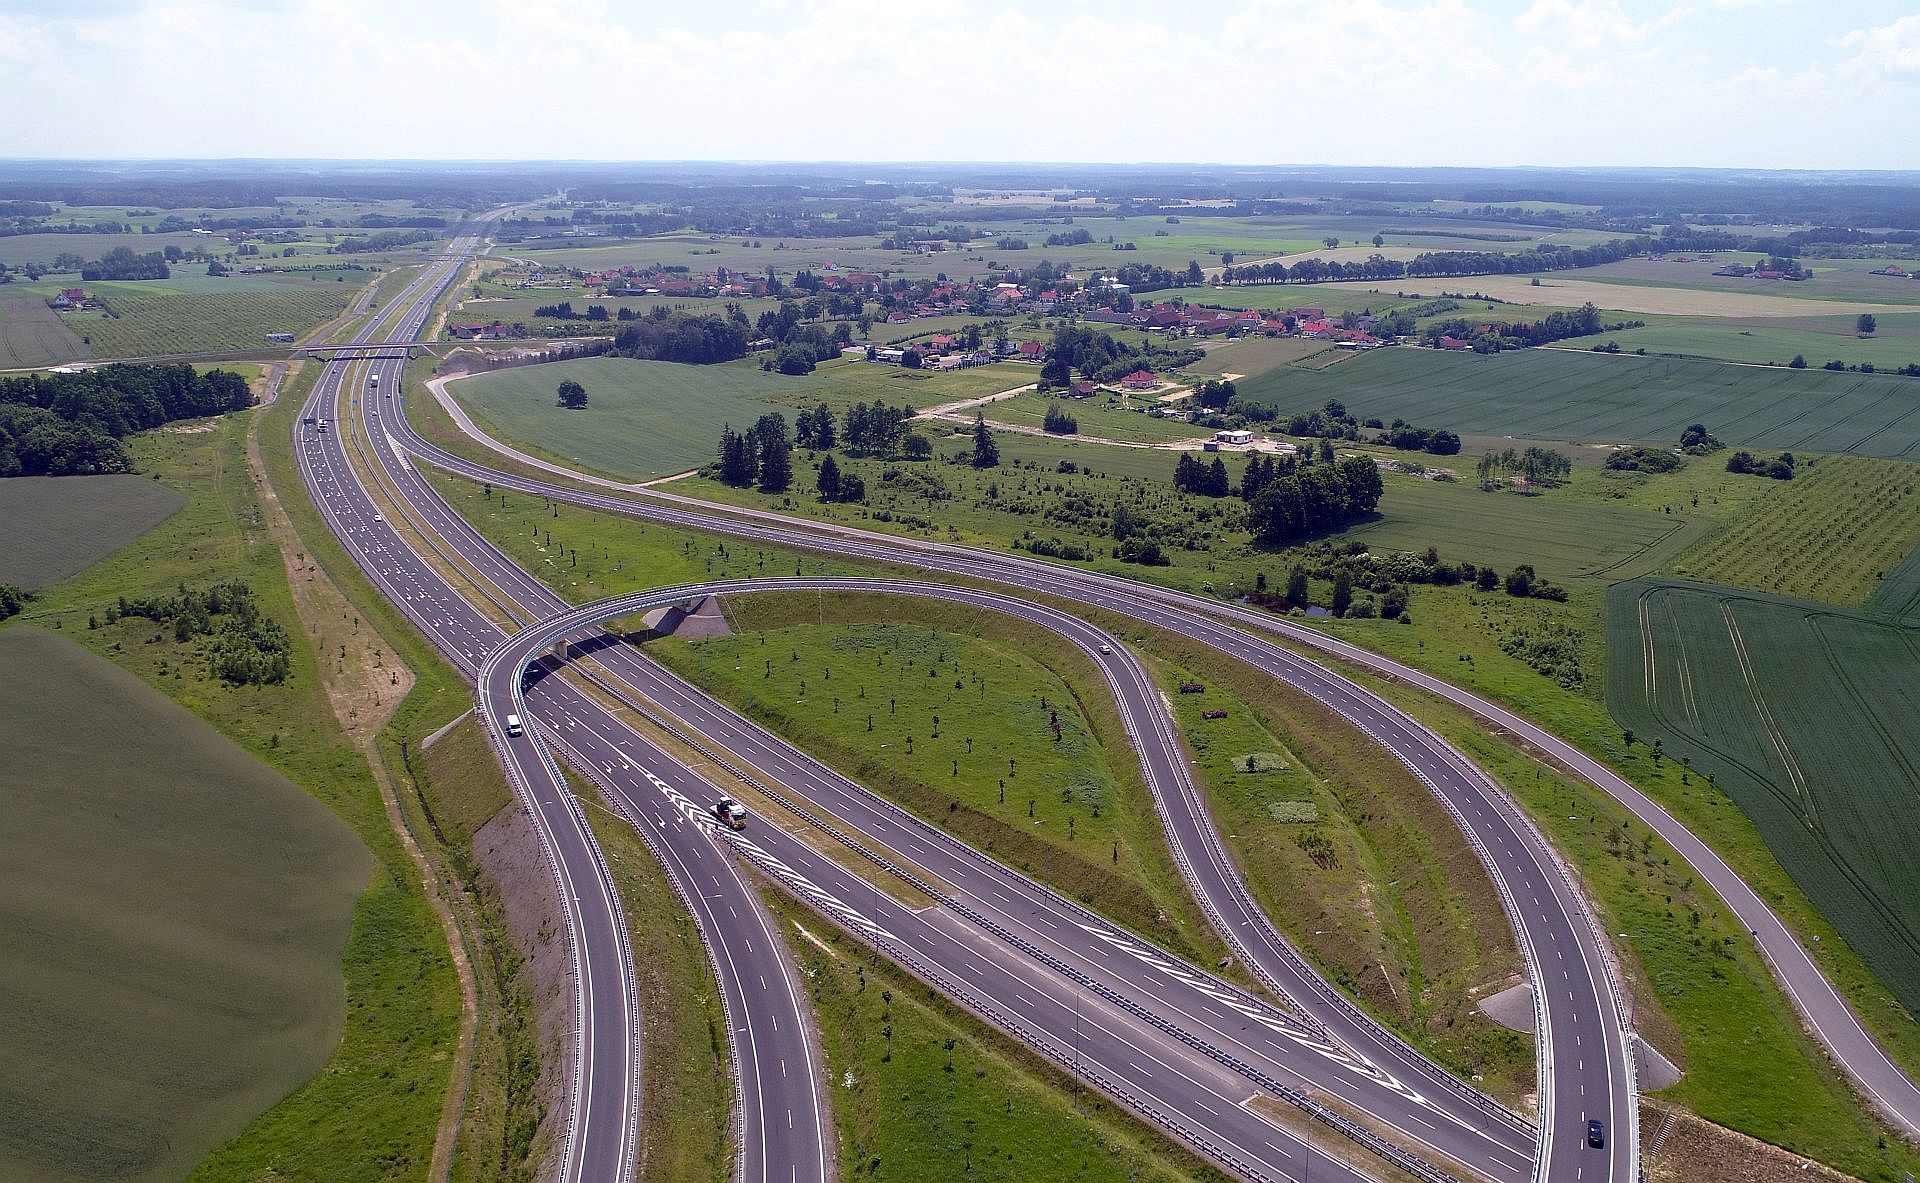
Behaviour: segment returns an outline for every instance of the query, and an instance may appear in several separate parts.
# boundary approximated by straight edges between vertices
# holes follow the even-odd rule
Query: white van
[[[517,737],[523,735],[523,727],[519,716],[510,713],[506,718],[505,724],[506,734],[510,737]]]

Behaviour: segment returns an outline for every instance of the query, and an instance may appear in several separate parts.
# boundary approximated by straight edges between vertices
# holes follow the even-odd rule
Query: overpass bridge
[[[425,351],[432,342],[396,340],[380,342],[344,342],[311,344],[300,347],[295,351],[298,355],[318,357],[325,361],[348,360],[392,359],[404,361],[413,357],[416,351]]]

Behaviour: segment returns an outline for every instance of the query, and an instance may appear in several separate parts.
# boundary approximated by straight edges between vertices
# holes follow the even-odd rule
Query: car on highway
[[[711,807],[711,811],[716,819],[732,830],[742,830],[746,824],[747,812],[744,806],[729,796],[721,796]]]
[[[1604,1148],[1606,1144],[1606,1134],[1604,1122],[1597,1119],[1587,1121],[1587,1145],[1592,1148]]]
[[[384,523],[384,518],[382,514],[376,513],[373,517],[373,521],[376,523]]]
[[[1111,644],[1105,643],[1100,644],[1100,652],[1104,655],[1110,655],[1112,652]]]
[[[522,735],[524,730],[519,716],[514,714],[508,714],[505,720],[505,732],[510,737],[517,737]]]

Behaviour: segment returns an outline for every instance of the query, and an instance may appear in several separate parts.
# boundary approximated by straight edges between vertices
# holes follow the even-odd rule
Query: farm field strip
[[[1897,302],[1903,293],[1893,291],[1881,300],[1866,302],[1838,295],[1823,299],[1816,294],[1787,294],[1781,289],[1766,289],[1756,280],[1752,290],[1720,290],[1683,286],[1654,286],[1592,278],[1569,278],[1574,272],[1541,273],[1537,287],[1526,274],[1420,279],[1345,281],[1307,286],[1382,295],[1382,283],[1394,284],[1394,290],[1436,298],[1441,292],[1470,289],[1512,303],[1547,303],[1573,308],[1589,302],[1604,310],[1643,314],[1760,317],[1810,316],[1831,313],[1839,306],[1855,312],[1900,312],[1912,309],[1912,302]],[[1789,291],[1801,292],[1798,283]]]
[[[345,284],[299,290],[110,297],[109,305],[114,315],[75,313],[68,327],[88,338],[92,354],[99,357],[134,357],[268,347],[267,332],[303,333],[334,318],[345,308],[351,292]]]
[[[342,952],[373,862],[350,828],[317,801],[209,725],[126,671],[52,632],[12,626],[0,632],[0,705],[11,727],[0,787],[8,824],[0,828],[0,945],[0,986],[10,1002],[0,1013],[0,1176],[59,1183],[117,1179],[147,1183],[174,1180],[323,1066],[343,1033]],[[139,648],[151,624],[130,620],[119,627],[129,648]],[[102,742],[102,720],[111,720],[112,742]]]
[[[1909,722],[1920,709],[1920,654],[1913,631],[1874,617],[1780,597],[1671,581],[1636,580],[1610,589],[1608,604],[1609,667],[1642,670],[1641,678],[1610,678],[1606,697],[1616,720],[1646,744],[1660,739],[1668,757],[1687,760],[1695,773],[1706,773],[1753,822],[1788,873],[1908,1008],[1920,1001],[1920,870],[1911,853],[1920,843],[1920,810],[1914,809],[1920,742]]]
[[[17,477],[0,480],[0,583],[38,590],[70,576],[119,549],[180,509],[186,500],[168,486],[131,474],[59,477]]]
[[[1305,410],[1337,397],[1356,413],[1450,428],[1463,433],[1503,435],[1518,438],[1671,444],[1688,423],[1702,422],[1729,444],[1781,450],[1847,452],[1891,458],[1910,454],[1920,443],[1920,381],[1887,375],[1757,368],[1686,359],[1598,356],[1561,350],[1528,350],[1491,356],[1442,354],[1432,350],[1394,349],[1363,355],[1319,374],[1290,366],[1240,383],[1242,396],[1288,411]],[[1539,397],[1543,388],[1557,393],[1550,402]]]
[[[87,357],[87,347],[40,297],[0,299],[0,369],[33,368]]]
[[[1804,466],[1794,480],[1770,492],[1760,503],[1703,546],[1675,562],[1673,570],[1690,578],[1852,607],[1867,604],[1888,572],[1898,573],[1904,557],[1920,545],[1920,470],[1909,463],[1852,456],[1832,456]]]

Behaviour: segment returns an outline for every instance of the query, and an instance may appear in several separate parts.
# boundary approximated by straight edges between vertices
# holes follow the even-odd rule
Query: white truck
[[[505,732],[510,737],[520,737],[524,732],[523,725],[518,715],[508,714],[505,720]]]

